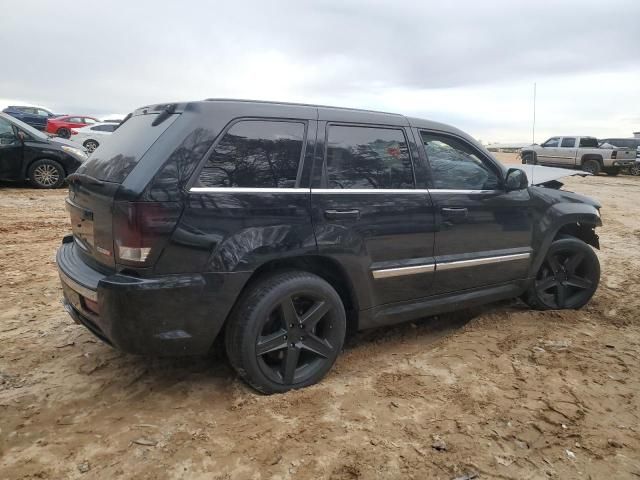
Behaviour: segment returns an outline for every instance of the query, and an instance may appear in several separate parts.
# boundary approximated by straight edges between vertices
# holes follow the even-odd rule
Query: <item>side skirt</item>
[[[464,309],[516,297],[524,293],[531,279],[525,279],[518,281],[455,293],[451,293],[405,302],[383,305],[359,312],[358,330],[361,330],[400,323],[438,314]]]

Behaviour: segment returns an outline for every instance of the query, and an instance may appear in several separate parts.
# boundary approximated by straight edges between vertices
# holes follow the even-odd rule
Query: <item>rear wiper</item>
[[[104,182],[92,177],[85,174],[79,173],[74,173],[66,177],[66,181],[70,183],[80,182],[82,180],[89,184],[96,186],[104,186],[105,184]]]
[[[166,105],[162,112],[154,119],[151,125],[156,126],[160,124],[170,117],[175,111],[176,109],[176,104],[169,104],[167,105]]]

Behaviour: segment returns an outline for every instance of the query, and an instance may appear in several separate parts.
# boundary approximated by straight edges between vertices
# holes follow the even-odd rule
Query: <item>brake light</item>
[[[113,228],[116,262],[142,266],[148,265],[158,254],[173,231],[181,212],[180,204],[173,202],[116,202],[114,206]]]
[[[613,150],[611,156],[612,160],[613,159],[617,158],[617,151],[615,150]]]

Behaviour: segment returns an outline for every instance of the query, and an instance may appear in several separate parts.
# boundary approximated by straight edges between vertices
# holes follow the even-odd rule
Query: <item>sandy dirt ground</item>
[[[396,478],[451,479],[476,474],[478,478],[561,479],[640,478],[640,323],[638,319],[640,275],[640,177],[601,177],[569,180],[565,188],[594,196],[603,201],[600,257],[603,274],[600,288],[591,303],[581,311],[533,312],[516,300],[390,328],[361,333],[351,340],[333,370],[320,385],[277,396],[259,396],[239,381],[224,360],[213,358],[155,359],[124,355],[97,341],[87,330],[73,323],[60,305],[60,291],[53,256],[62,235],[69,230],[64,204],[65,191],[46,192],[0,186],[0,479],[125,478],[148,479],[320,479]]]

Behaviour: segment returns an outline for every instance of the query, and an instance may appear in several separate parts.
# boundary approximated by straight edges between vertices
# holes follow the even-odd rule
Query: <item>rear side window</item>
[[[334,125],[329,125],[328,130],[326,160],[326,167],[328,187],[338,189],[408,189],[414,187],[413,171],[407,143],[403,130],[397,129]]]
[[[561,146],[563,148],[573,148],[575,147],[576,139],[575,137],[566,137],[562,139]]]
[[[430,166],[434,189],[488,190],[496,189],[500,186],[499,178],[491,164],[480,154],[468,144],[456,138],[429,132],[421,132],[421,135]]]
[[[291,188],[295,186],[305,138],[305,123],[297,122],[257,120],[243,120],[234,124],[217,144],[202,170],[199,177],[198,186],[204,187]]]
[[[110,141],[104,143],[92,153],[89,159],[78,169],[78,173],[82,173],[104,181],[122,183],[150,147],[180,115],[172,115],[167,119],[156,126],[151,125],[158,114],[134,115],[123,123],[110,137]]]
[[[584,148],[598,148],[598,142],[596,138],[590,138],[586,137],[580,139],[579,147]]]

